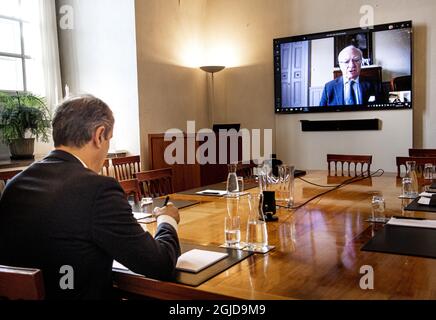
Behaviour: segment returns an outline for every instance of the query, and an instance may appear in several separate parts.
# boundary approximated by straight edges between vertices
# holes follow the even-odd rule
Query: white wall
[[[387,31],[375,32],[373,40],[374,52],[374,64],[383,66],[383,81],[390,81],[392,77],[402,76],[411,74],[410,64],[404,62],[409,61],[411,54],[410,39],[410,35],[403,30],[389,30]]]
[[[372,170],[382,169],[391,172],[396,172],[395,156],[407,156],[408,148],[412,148],[412,131],[413,119],[411,110],[396,110],[392,111],[358,112],[311,114],[280,115],[277,124],[277,138],[280,142],[277,146],[277,153],[284,162],[293,164],[302,169],[327,169],[326,154],[350,154],[373,155],[373,161]],[[382,119],[382,130],[374,131],[302,132],[300,120],[333,120],[376,119]]]
[[[115,127],[112,141],[111,150],[126,150],[132,154],[140,154],[139,127],[138,92],[136,46],[135,15],[135,0],[58,0],[58,8],[63,5],[71,5],[74,10],[74,30],[59,30],[59,37],[63,84],[69,84],[71,94],[89,93],[101,98],[111,107],[115,117]]]

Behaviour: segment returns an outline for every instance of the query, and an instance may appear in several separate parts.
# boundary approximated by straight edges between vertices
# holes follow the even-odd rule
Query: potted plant
[[[9,146],[11,154],[11,159],[32,159],[34,152],[34,143],[35,139],[45,142],[48,142],[49,135],[51,127],[50,114],[43,99],[31,93],[18,93],[11,95],[0,93],[0,138],[2,142]]]

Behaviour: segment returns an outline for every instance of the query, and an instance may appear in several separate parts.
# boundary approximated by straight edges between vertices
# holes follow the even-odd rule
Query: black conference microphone
[[[274,216],[276,213],[275,191],[263,191],[263,202],[262,209],[264,214],[265,220],[266,221],[277,221],[278,217]]]

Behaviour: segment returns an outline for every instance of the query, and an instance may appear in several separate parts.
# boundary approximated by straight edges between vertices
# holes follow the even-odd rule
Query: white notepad
[[[179,258],[177,262],[176,269],[189,272],[197,273],[202,270],[223,259],[228,256],[228,254],[219,252],[210,251],[195,249],[189,251],[182,254]]]
[[[152,217],[152,214],[151,213],[137,212],[132,212],[135,219],[138,220],[147,218]]]
[[[211,195],[222,196],[227,194],[227,191],[220,190],[216,190],[208,189],[207,190],[203,190],[195,193],[205,195]]]
[[[389,225],[406,226],[411,227],[432,228],[436,228],[436,220],[423,220],[407,219],[391,218],[387,224]]]

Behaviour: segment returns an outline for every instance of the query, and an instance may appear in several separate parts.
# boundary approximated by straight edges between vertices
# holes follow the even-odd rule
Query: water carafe
[[[411,196],[416,197],[418,196],[419,192],[419,187],[417,175],[416,170],[416,162],[414,161],[406,161],[406,168],[407,166],[406,177],[407,177],[411,179]]]
[[[239,187],[237,173],[237,164],[229,164],[228,167],[228,173],[226,189],[227,193],[227,196],[238,196],[239,194]]]
[[[268,249],[268,238],[267,227],[264,216],[262,208],[263,204],[263,194],[253,194],[248,196],[249,209],[247,225],[246,242],[247,247],[245,249],[258,252],[266,252]]]

